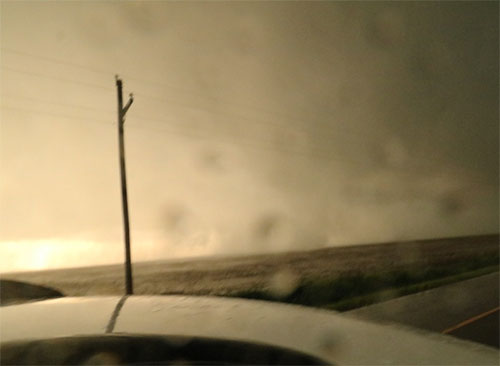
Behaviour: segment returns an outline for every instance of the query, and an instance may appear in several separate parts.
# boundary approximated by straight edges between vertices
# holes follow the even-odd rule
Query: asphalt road
[[[445,333],[459,338],[470,340],[488,345],[494,347],[499,348],[499,311],[497,307],[496,311],[484,313],[484,316],[474,318],[467,322],[464,322],[450,331]]]
[[[492,346],[499,348],[499,318],[498,314],[499,300],[499,272],[491,274],[429,290],[361,308],[348,312],[349,314],[366,319],[382,322],[395,322],[427,330],[438,332]]]

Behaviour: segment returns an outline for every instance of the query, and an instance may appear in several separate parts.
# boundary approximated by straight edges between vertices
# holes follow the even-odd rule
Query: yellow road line
[[[494,313],[500,310],[500,306],[496,308],[488,311],[468,319],[452,327],[446,329],[442,331],[442,334],[447,334],[455,330],[474,322],[478,320]]]

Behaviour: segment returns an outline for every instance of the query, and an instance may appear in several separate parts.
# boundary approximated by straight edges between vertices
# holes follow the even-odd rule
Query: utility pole
[[[133,101],[133,95],[131,94],[125,107],[123,107],[122,86],[122,81],[116,74],[116,81],[118,100],[118,127],[120,172],[121,184],[122,202],[124,226],[125,250],[125,271],[126,291],[126,295],[133,295],[132,269],[131,264],[130,235],[127,190],[126,179],[125,160],[124,137],[124,128],[125,116]]]

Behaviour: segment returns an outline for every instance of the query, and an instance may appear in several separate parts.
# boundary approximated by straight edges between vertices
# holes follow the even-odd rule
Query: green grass
[[[397,288],[392,288],[360,296],[344,299],[325,306],[325,308],[341,311],[345,311],[387,300],[410,294],[419,292],[472,278],[498,271],[500,266],[494,265],[462,273],[433,280],[431,280]]]
[[[234,293],[228,296],[273,301],[332,309],[339,311],[344,311],[409,294],[498,271],[498,254],[495,255],[479,256],[464,261],[460,261],[443,265],[428,267],[418,267],[402,270],[395,270],[373,274],[355,273],[345,274],[335,278],[323,279],[307,279],[302,281],[293,292],[286,296],[280,297],[267,290],[251,290]]]

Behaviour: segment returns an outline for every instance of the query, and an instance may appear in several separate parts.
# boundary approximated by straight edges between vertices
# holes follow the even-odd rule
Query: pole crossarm
[[[129,99],[126,105],[122,109],[121,114],[123,119],[125,116],[125,115],[132,104],[134,99],[133,98],[133,94],[130,94],[129,97]]]

